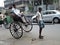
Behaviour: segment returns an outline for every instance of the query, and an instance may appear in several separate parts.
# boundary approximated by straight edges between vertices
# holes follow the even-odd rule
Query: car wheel
[[[59,19],[58,18],[54,18],[53,21],[53,23],[58,23],[59,21]]]

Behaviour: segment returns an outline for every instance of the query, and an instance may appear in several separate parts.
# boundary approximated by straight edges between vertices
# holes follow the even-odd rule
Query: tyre
[[[23,34],[23,30],[20,25],[21,24],[13,22],[12,24],[11,22],[10,28],[10,32],[12,36],[16,39],[17,39],[21,38]]]
[[[58,23],[59,22],[59,18],[54,18],[53,21],[53,23]]]
[[[9,29],[10,26],[9,25],[6,18],[5,20],[4,18],[3,24],[6,29]]]
[[[23,24],[22,27],[25,32],[30,32],[31,31],[33,27],[32,22],[31,20],[25,17],[24,17],[26,21],[26,25]]]

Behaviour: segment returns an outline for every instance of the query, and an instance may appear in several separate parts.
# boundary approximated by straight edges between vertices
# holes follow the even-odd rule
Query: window
[[[56,14],[56,12],[52,11],[48,11],[50,12],[44,12],[43,15],[52,14]]]
[[[56,12],[51,12],[52,14],[56,14]]]
[[[51,14],[51,12],[44,12],[43,15]]]
[[[50,12],[48,12],[48,14],[53,14]]]

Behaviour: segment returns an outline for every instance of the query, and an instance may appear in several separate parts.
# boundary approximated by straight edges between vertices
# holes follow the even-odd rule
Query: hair
[[[12,9],[12,7],[16,8],[16,6],[17,5],[14,4],[10,5],[9,9]]]
[[[12,6],[10,6],[9,9],[12,9]]]
[[[15,8],[16,8],[16,5],[15,4],[11,5]]]
[[[42,10],[43,9],[39,7],[38,9],[40,13]]]
[[[1,15],[1,11],[0,13]]]

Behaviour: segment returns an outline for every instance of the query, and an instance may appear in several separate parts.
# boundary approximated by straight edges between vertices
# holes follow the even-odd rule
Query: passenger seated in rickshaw
[[[12,15],[10,16],[12,16],[14,21],[18,21],[24,24],[26,24],[22,19],[23,15],[22,11],[21,13],[20,10],[17,9],[14,3],[9,9],[11,9],[11,11]]]

